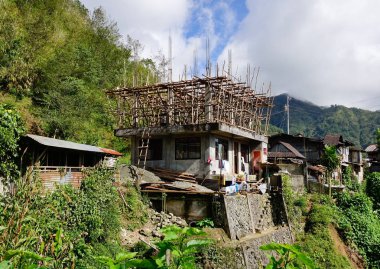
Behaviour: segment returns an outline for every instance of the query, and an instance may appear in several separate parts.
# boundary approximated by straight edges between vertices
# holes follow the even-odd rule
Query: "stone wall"
[[[247,235],[255,232],[253,225],[253,219],[250,210],[248,202],[247,196],[243,195],[238,195],[234,196],[225,196],[224,199],[227,221],[225,228],[227,232],[232,240],[240,239]]]
[[[253,226],[256,232],[259,232],[267,229],[274,226],[274,225],[271,202],[270,200],[270,196],[267,194],[259,195],[261,194],[247,194],[248,204],[250,209],[250,213],[252,218],[253,224]]]
[[[287,243],[289,244],[293,242],[291,232],[289,227],[285,226],[278,229],[272,232],[257,238],[254,238],[240,243],[241,248],[244,258],[244,262],[247,269],[252,269],[261,268],[269,262],[268,258],[267,258],[266,254],[271,254],[268,252],[266,252],[259,249],[260,246],[273,242],[282,243]]]

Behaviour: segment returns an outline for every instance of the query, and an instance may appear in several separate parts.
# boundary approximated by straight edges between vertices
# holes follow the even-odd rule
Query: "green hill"
[[[127,44],[122,42],[116,24],[110,20],[100,7],[91,13],[77,0],[21,1],[4,0],[0,2],[0,102],[13,104],[21,113],[29,132],[96,145],[121,149],[123,143],[113,136],[115,120],[112,113],[112,101],[105,95],[104,90],[121,85],[131,85],[135,73],[140,78],[154,77],[147,73],[155,70],[152,60],[146,59],[134,61],[140,43],[129,38]]]
[[[310,137],[322,137],[327,133],[342,134],[344,138],[358,145],[365,146],[371,143],[375,143],[375,136],[376,129],[380,127],[380,111],[371,111],[355,108],[348,108],[344,106],[337,105],[333,105],[329,107],[321,107],[306,101],[302,101],[292,97],[290,101],[290,133],[293,134],[301,133]],[[279,128],[286,132],[287,125],[286,120],[286,114],[284,110],[287,97],[286,93],[274,97],[274,106],[270,123],[274,126]]]

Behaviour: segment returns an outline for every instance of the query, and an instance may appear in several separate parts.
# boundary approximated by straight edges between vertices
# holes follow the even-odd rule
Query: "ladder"
[[[138,168],[141,168],[145,170],[148,151],[150,139],[150,135],[149,130],[148,128],[144,128],[141,137],[141,145],[137,148],[139,149],[139,153],[137,165]]]

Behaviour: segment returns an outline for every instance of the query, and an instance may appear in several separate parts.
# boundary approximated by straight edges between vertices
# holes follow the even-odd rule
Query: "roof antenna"
[[[211,69],[210,54],[210,50],[209,37],[207,37],[206,42],[206,76],[210,77],[211,75]]]
[[[228,51],[228,78],[231,79],[232,77],[232,52],[230,48]]]
[[[195,49],[194,48],[193,55],[194,60],[193,65],[193,77],[198,76],[198,67],[197,54],[197,50]]]
[[[290,132],[289,129],[290,125],[289,122],[290,124],[289,117],[290,111],[289,106],[289,102],[291,98],[288,94],[287,96],[287,102],[285,106],[285,110],[287,113],[287,132],[288,136]]]
[[[168,63],[168,82],[172,82],[172,46],[171,31],[169,33],[169,45],[168,58],[169,56]]]

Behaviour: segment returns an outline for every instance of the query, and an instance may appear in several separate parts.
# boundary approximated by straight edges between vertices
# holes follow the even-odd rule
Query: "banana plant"
[[[202,237],[207,234],[198,228],[190,227],[181,228],[175,225],[164,227],[161,231],[165,238],[156,244],[159,250],[159,251],[155,259],[158,268],[177,268],[186,269],[195,268],[196,254],[200,252],[202,247],[212,243],[211,239],[203,238]]]
[[[301,268],[306,269],[317,269],[312,259],[303,253],[302,252],[300,247],[296,245],[282,244],[273,242],[266,245],[261,246],[260,249],[266,251],[275,251],[279,255],[277,259],[273,256],[268,255],[269,262],[264,269],[297,269]]]

